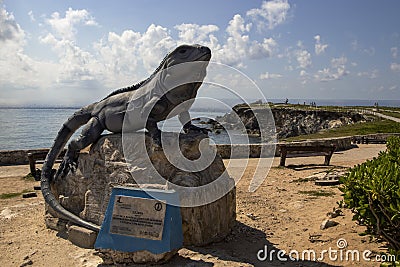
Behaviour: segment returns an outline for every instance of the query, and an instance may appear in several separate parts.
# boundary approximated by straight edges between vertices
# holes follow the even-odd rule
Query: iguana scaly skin
[[[72,115],[62,126],[47,156],[42,169],[41,182],[41,188],[44,198],[48,205],[62,217],[77,224],[95,231],[99,231],[99,226],[82,219],[63,208],[52,193],[50,186],[54,173],[52,169],[54,163],[60,152],[65,146],[73,133],[83,125],[85,125],[79,137],[69,143],[65,156],[55,176],[57,179],[65,177],[71,169],[74,170],[77,166],[79,151],[98,140],[104,130],[116,133],[122,133],[125,116],[129,115],[138,120],[127,124],[132,132],[146,128],[156,144],[160,144],[161,133],[156,123],[171,117],[171,112],[180,104],[186,101],[190,105],[184,105],[177,115],[186,132],[190,130],[204,130],[191,124],[188,110],[193,102],[206,74],[206,68],[211,57],[211,52],[209,48],[201,45],[183,45],[178,47],[166,56],[155,71],[148,79],[133,86],[117,90],[102,100],[84,107]],[[193,82],[186,83],[166,90],[167,86],[175,79],[182,79],[182,71],[173,71],[180,63],[201,62],[193,68],[189,68],[190,75],[194,74],[197,79]],[[127,107],[133,109],[128,112]]]

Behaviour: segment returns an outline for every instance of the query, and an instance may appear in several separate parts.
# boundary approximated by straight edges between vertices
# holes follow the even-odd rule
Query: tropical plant
[[[379,153],[379,157],[367,161],[350,169],[350,172],[340,179],[343,184],[340,189],[343,193],[343,201],[347,207],[352,208],[354,215],[352,219],[367,227],[367,233],[387,241],[392,252],[400,256],[400,137],[390,137],[387,142],[387,150]]]

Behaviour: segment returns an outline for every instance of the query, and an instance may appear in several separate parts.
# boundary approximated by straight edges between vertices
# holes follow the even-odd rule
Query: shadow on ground
[[[316,266],[326,267],[337,266],[319,262],[307,260],[292,261],[287,254],[283,255],[279,255],[287,261],[282,261],[278,259],[277,254],[279,250],[275,245],[266,239],[265,233],[242,223],[237,221],[232,233],[226,237],[223,241],[202,247],[189,247],[186,249],[181,249],[177,255],[172,258],[169,262],[160,266],[188,266],[193,267],[202,266]],[[257,258],[257,253],[266,248],[268,254],[274,251],[272,257],[268,257],[263,262]],[[259,255],[264,258],[264,252]],[[129,265],[132,266],[144,266],[142,265]],[[99,265],[98,267],[103,266],[107,265]]]
[[[325,169],[343,168],[347,168],[344,166],[336,165],[332,165],[314,164],[290,164],[285,167],[296,171],[310,170],[315,169],[320,169],[327,170]]]

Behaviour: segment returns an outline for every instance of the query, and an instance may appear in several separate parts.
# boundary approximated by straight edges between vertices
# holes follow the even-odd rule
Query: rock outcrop
[[[228,113],[221,117],[217,118],[220,124],[228,129],[233,129],[240,130],[241,126],[235,118],[237,114],[245,127],[248,134],[260,135],[260,130],[259,123],[263,124],[263,128],[269,129],[265,126],[267,122],[257,120],[257,118],[271,118],[270,114],[271,112],[275,122],[276,134],[276,138],[281,139],[301,135],[316,133],[322,130],[337,128],[344,125],[353,124],[362,121],[366,121],[367,119],[364,115],[354,112],[341,112],[322,110],[308,110],[285,108],[273,108],[269,109],[262,107],[250,107],[247,105],[242,104],[234,106],[232,112]],[[212,123],[216,125],[216,128],[221,127],[216,123]]]

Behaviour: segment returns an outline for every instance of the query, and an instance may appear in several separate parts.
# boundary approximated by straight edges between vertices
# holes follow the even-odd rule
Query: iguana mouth
[[[209,61],[211,58],[211,51],[210,51],[196,59],[194,60],[197,61]]]
[[[208,47],[204,46],[203,46],[198,49],[202,50],[200,51],[205,53],[203,54],[198,58],[193,61],[209,61],[211,58],[211,51]]]

